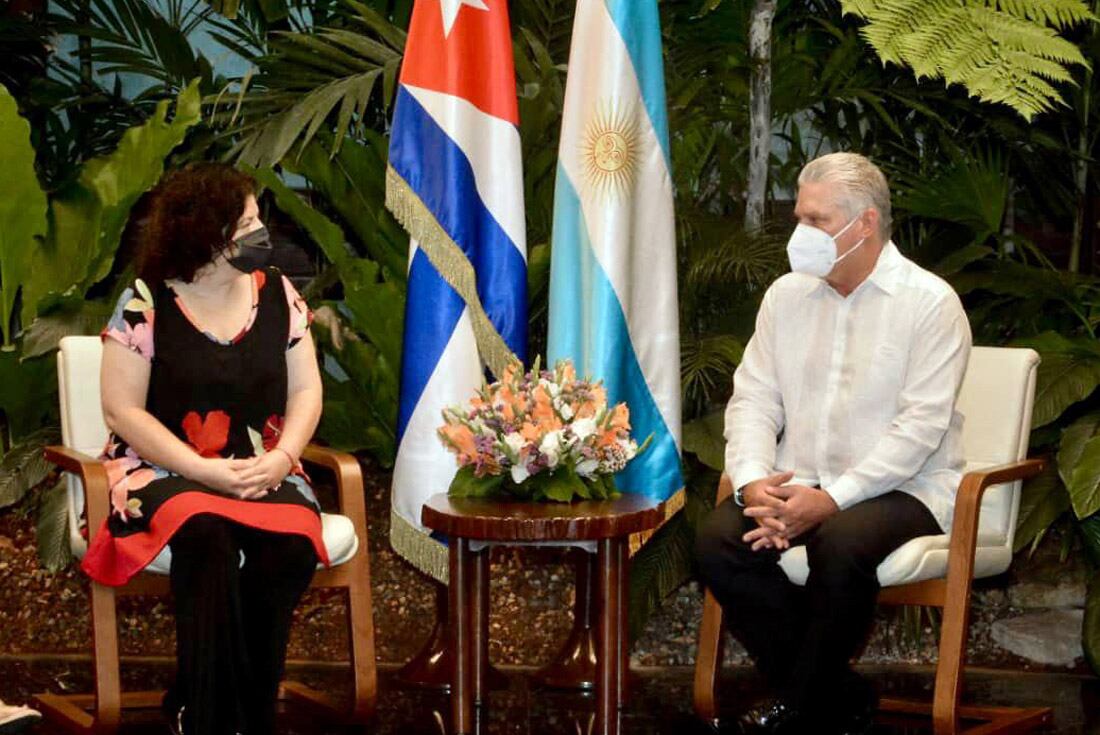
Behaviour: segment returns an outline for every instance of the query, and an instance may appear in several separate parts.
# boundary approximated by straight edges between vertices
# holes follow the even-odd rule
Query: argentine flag
[[[548,363],[571,357],[579,374],[604,381],[610,403],[627,402],[634,436],[640,442],[652,434],[652,445],[615,478],[620,491],[641,494],[665,502],[670,515],[682,504],[680,449],[680,356],[675,236],[662,51],[657,0],[578,0],[573,30],[556,182],[551,264]]]
[[[411,235],[398,422],[398,447],[392,484],[391,545],[401,556],[442,582],[447,578],[447,551],[420,523],[422,505],[431,495],[447,491],[458,466],[437,436],[443,408],[468,401],[482,384],[485,366],[498,376],[511,359],[526,360],[527,318],[526,241],[518,113],[507,0],[417,0],[414,6],[397,93],[387,173],[387,205]]]

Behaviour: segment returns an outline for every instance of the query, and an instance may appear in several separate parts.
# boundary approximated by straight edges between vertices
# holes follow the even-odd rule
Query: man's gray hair
[[[884,240],[890,238],[892,222],[890,194],[888,182],[881,169],[864,156],[855,153],[838,152],[822,156],[810,162],[802,170],[798,179],[799,186],[808,182],[822,182],[834,184],[839,188],[836,194],[837,203],[844,209],[850,218],[854,218],[867,209],[873,208],[878,211],[880,219],[880,233]]]

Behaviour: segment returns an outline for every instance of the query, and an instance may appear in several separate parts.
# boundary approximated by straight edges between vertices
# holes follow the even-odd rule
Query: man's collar
[[[901,272],[901,266],[903,262],[903,258],[892,241],[888,241],[884,246],[868,279],[872,283],[891,296],[896,292]]]
[[[883,247],[876,261],[875,267],[865,280],[870,282],[889,295],[893,295],[897,289],[901,271],[900,267],[904,261],[904,257],[900,253],[892,241],[888,241]],[[819,294],[827,290],[836,292],[825,279],[820,278],[815,286],[810,290],[810,294]]]

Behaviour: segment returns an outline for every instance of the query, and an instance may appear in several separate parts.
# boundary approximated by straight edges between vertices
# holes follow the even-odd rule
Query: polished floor
[[[1055,708],[1054,725],[1043,732],[1061,735],[1100,734],[1100,679],[1069,675],[971,671],[964,700],[983,703],[1022,706],[1045,705]],[[482,716],[480,732],[486,735],[589,735],[594,705],[591,697],[576,693],[544,690],[532,686],[523,671],[509,671],[508,687],[493,692]],[[371,733],[379,735],[447,735],[448,701],[446,694],[398,687],[391,672],[382,672],[378,714],[367,728],[349,728],[321,721],[291,706],[281,718],[280,735]],[[707,733],[690,715],[691,671],[680,668],[636,671],[630,703],[622,716],[623,735],[650,734],[690,735]],[[42,660],[0,659],[0,698],[10,702],[23,702],[33,691],[87,691],[91,669],[87,660]],[[919,698],[930,698],[932,676],[930,671],[894,667],[864,669],[884,693]],[[760,695],[758,680],[748,669],[730,671],[725,686],[730,714]],[[164,662],[136,662],[124,666],[124,678],[129,689],[162,687],[171,670]],[[320,667],[299,665],[291,673],[314,686],[336,692],[344,684],[348,673],[339,666]],[[155,710],[128,713],[120,735],[149,735],[168,731]],[[875,735],[931,732],[926,722],[897,720],[878,724]],[[57,735],[61,730],[43,723],[29,730],[32,735]]]

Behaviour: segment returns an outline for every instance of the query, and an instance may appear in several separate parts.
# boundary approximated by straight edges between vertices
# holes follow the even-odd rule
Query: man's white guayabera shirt
[[[781,471],[795,471],[795,483],[821,486],[842,509],[893,490],[902,490],[924,502],[944,530],[948,530],[963,466],[961,439],[962,417],[954,408],[969,356],[971,337],[968,319],[956,294],[946,282],[903,257],[891,241],[884,247],[870,276],[846,298],[821,279],[797,273],[785,274],[767,290],[757,317],[756,330],[734,375],[734,391],[725,412],[726,470],[736,487]]]

